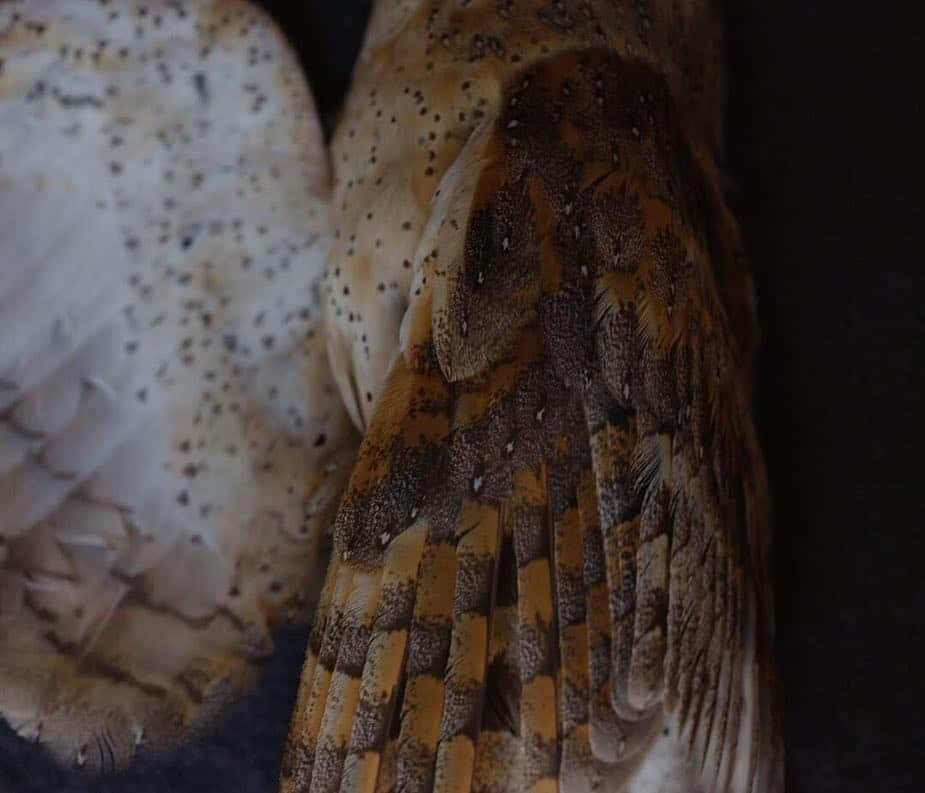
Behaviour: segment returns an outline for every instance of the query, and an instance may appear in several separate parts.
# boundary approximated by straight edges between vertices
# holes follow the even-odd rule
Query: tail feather
[[[514,490],[509,501],[517,566],[519,667],[521,696],[520,734],[524,752],[522,790],[556,789],[560,731],[556,697],[558,650],[549,525],[550,509],[547,468],[543,466],[537,471],[518,471],[514,478]]]
[[[379,600],[380,575],[356,573],[350,582],[342,618],[344,623],[341,631],[331,633],[339,638],[336,661],[330,675],[324,711],[319,727],[319,735],[316,746],[311,790],[319,793],[338,789],[358,704],[362,674],[371,636],[371,631]]]
[[[496,508],[464,500],[455,526],[457,563],[450,645],[444,673],[444,698],[442,720],[436,755],[434,790],[442,791],[468,791],[471,787],[477,739],[481,728],[490,634],[490,620],[494,598],[500,539],[499,516]]]
[[[399,703],[399,688],[406,659],[414,607],[414,593],[426,539],[424,524],[417,524],[395,539],[388,549],[381,585],[381,591],[362,677],[362,683],[346,759],[343,784],[350,789],[374,793],[384,753],[390,738],[390,731]]]
[[[406,665],[404,670],[405,680],[399,720],[400,728],[397,740],[395,765],[397,790],[431,790],[434,778],[437,746],[439,741],[445,694],[443,674],[449,654],[452,631],[452,609],[454,584],[457,574],[457,560],[454,547],[449,540],[430,536],[422,561],[416,589],[417,593],[411,625]]]
[[[495,598],[491,616],[491,636],[484,694],[484,708],[476,748],[476,757],[472,789],[481,793],[512,793],[523,789],[524,759],[524,744],[521,727],[521,685],[519,669],[520,654],[518,639],[519,622],[517,601],[518,597],[516,566],[510,510],[503,510],[501,518],[501,540]]]

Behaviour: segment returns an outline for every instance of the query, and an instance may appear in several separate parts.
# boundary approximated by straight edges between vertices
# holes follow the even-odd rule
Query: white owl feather
[[[102,768],[123,765],[141,743],[165,744],[204,723],[253,676],[255,662],[272,650],[270,629],[309,602],[327,522],[354,454],[355,439],[328,368],[320,327],[318,285],[327,245],[327,169],[314,107],[295,58],[270,20],[239,0],[91,2],[87,0],[27,0],[0,5],[0,695],[0,712],[22,735],[42,741],[63,761]]]

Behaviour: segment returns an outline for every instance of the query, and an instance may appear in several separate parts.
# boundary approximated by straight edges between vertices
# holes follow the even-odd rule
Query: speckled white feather
[[[239,0],[97,2],[89,0],[24,0],[0,5],[0,614],[0,712],[22,735],[42,741],[63,761],[103,768],[125,764],[140,743],[167,744],[207,719],[254,674],[252,663],[272,650],[269,629],[310,601],[318,551],[325,545],[326,519],[348,471],[356,440],[328,367],[319,321],[319,280],[328,243],[327,168],[314,107],[296,61],[280,34],[261,12]]]

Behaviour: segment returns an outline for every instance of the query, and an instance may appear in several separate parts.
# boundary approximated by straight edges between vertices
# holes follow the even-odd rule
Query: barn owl
[[[308,617],[333,507],[351,466],[357,440],[327,363],[319,306],[319,283],[328,241],[328,166],[311,96],[283,36],[263,13],[240,0],[8,0],[0,5],[0,713],[22,736],[40,741],[62,762],[103,770],[125,765],[139,747],[165,747],[205,725],[254,678],[256,663],[272,652],[271,629],[283,621]]]
[[[757,336],[754,297],[738,229],[724,202],[721,170],[724,83],[719,12],[712,0],[428,0],[377,1],[332,146],[334,238],[326,267],[323,295],[329,359],[347,409],[365,436],[334,524],[334,548],[308,649],[282,770],[281,791],[598,791],[640,793],[773,793],[782,790],[780,728],[774,700],[773,621],[767,569],[769,522],[765,474],[749,402]]]

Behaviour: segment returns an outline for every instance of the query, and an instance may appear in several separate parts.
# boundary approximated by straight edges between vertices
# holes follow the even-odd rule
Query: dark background
[[[744,227],[755,269],[765,336],[759,410],[775,498],[777,529],[775,574],[778,610],[778,648],[785,694],[789,793],[921,793],[925,788],[925,638],[925,484],[923,480],[925,327],[923,259],[922,165],[925,38],[914,10],[899,3],[793,0],[729,0],[727,5],[731,92],[728,171],[736,187],[731,198]],[[219,731],[158,762],[142,761],[122,776],[97,782],[51,767],[37,750],[0,729],[0,793],[275,793],[278,766],[301,662],[305,635],[283,634],[260,690],[236,707]],[[300,50],[326,121],[330,124],[347,84],[369,6],[369,0],[265,0]]]

